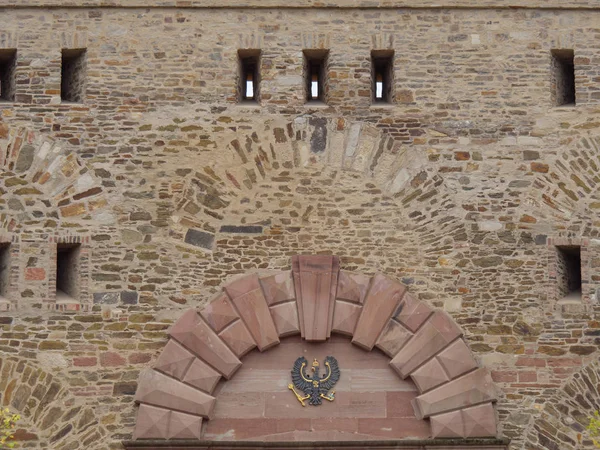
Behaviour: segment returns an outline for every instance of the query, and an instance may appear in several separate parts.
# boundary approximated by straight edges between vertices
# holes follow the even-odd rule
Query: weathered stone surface
[[[324,255],[322,256],[295,256],[292,261],[294,283],[302,336],[306,339],[312,341],[321,341],[326,339],[330,336],[334,310],[335,293],[339,268],[339,258]]]
[[[409,340],[412,336],[412,333],[394,320],[390,320],[382,332],[377,341],[376,346],[390,357],[394,357]]]
[[[400,301],[406,290],[403,285],[382,275],[378,274],[373,277],[357,326],[353,336],[352,342],[368,350],[372,349],[381,332],[386,325]]]
[[[486,369],[482,368],[449,382],[433,390],[421,395],[415,399],[415,410],[418,417],[427,417],[455,409],[468,407],[473,405],[496,400],[496,393],[490,375]]]
[[[270,313],[266,300],[263,295],[262,290],[259,288],[236,297],[232,300],[244,323],[252,336],[254,341],[260,350],[263,351],[270,347],[279,344],[278,333]]]
[[[139,406],[137,418],[133,439],[167,439],[167,430],[171,411],[167,409],[159,408],[149,405],[143,404]]]
[[[207,249],[212,249],[214,242],[214,235],[209,233],[194,229],[190,228],[187,232],[185,236],[185,243],[195,246]]]
[[[264,295],[269,305],[273,305],[284,301],[294,299],[295,295],[294,285],[291,271],[285,271],[280,273],[266,277],[259,278],[260,284],[263,290]]]
[[[391,366],[403,377],[407,376],[462,334],[459,328],[449,316],[441,311],[437,311],[431,317],[418,331],[411,339],[390,362]]]
[[[156,369],[181,380],[195,358],[193,354],[188,351],[175,341],[170,339],[153,367]]]
[[[146,370],[141,374],[138,388],[135,398],[136,402],[146,403],[168,409],[173,409],[183,411],[198,416],[209,417],[214,406],[215,401],[214,397],[158,372],[153,370]]]
[[[241,364],[239,360],[215,333],[211,328],[202,321],[195,310],[189,310],[170,328],[169,333],[171,336],[201,359],[202,359],[216,369],[227,378],[230,378]]]
[[[269,309],[277,330],[279,337],[287,336],[299,333],[300,329],[298,317],[297,306],[295,302],[289,302],[273,306]]]
[[[235,310],[229,299],[225,293],[221,293],[201,310],[201,315],[214,330],[218,333],[228,325],[234,321],[239,319],[239,315]]]
[[[368,290],[371,278],[362,274],[356,274],[344,271],[340,271],[339,276],[337,290],[337,298],[360,303],[363,303]]]
[[[15,99],[3,102],[0,129],[0,242],[11,242],[10,271],[0,269],[1,291],[0,393],[23,398],[28,389],[8,386],[17,378],[32,388],[22,412],[28,423],[20,425],[39,439],[24,445],[34,448],[113,448],[133,432],[131,408],[125,408],[138,372],[153,365],[168,341],[166,329],[188,306],[200,310],[234,276],[255,271],[260,277],[291,268],[290,255],[339,255],[343,271],[371,275],[379,271],[405,284],[422,305],[445,309],[465,332],[465,341],[504,392],[498,404],[501,436],[510,437],[514,448],[568,448],[591,445],[582,430],[597,401],[594,363],[598,358],[598,231],[599,105],[597,26],[598,2],[553,0],[426,2],[349,0],[345,3],[302,0],[292,8],[254,0],[241,9],[207,0],[144,2],[85,0],[10,0],[2,8],[2,93]],[[55,298],[55,244],[80,238],[83,251],[77,275],[82,289],[73,304]],[[239,48],[261,49],[256,105],[237,104]],[[303,49],[330,49],[324,69],[324,105],[307,104]],[[557,106],[556,49],[573,50],[576,107]],[[394,52],[390,104],[373,101],[372,50]],[[54,405],[36,406],[53,383],[69,393],[60,405],[83,405],[80,411],[40,432],[37,425]],[[556,245],[581,248],[581,290],[565,301],[565,261],[555,256]],[[87,67],[79,81],[62,74],[61,49],[87,48]],[[375,420],[345,424],[355,438],[363,430],[384,435],[398,424]],[[209,250],[184,242],[189,229],[215,236]],[[87,91],[76,104],[61,100],[62,80]],[[125,292],[118,304],[94,305],[94,294]],[[262,227],[262,233],[220,232],[226,226]],[[78,428],[78,418],[97,411],[98,424]],[[441,355],[442,349],[412,373],[413,377]],[[389,324],[387,320],[375,341],[379,346]],[[11,49],[16,49],[16,64],[7,63]],[[287,439],[300,440],[279,423]],[[424,323],[405,326],[416,334]],[[76,406],[63,406],[65,416]]]
[[[196,358],[193,361],[185,373],[183,381],[209,394],[212,394],[216,385],[220,379],[221,375],[201,360]]]
[[[333,322],[333,326],[332,330],[349,336],[353,335],[361,313],[362,309],[361,305],[352,304],[342,301],[336,300],[335,305]]]

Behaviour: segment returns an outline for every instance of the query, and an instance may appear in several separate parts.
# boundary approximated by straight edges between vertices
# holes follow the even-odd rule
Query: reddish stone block
[[[431,417],[430,420],[433,437],[436,438],[440,437],[447,438],[459,438],[464,437],[464,426],[463,417],[460,410],[437,415]]]
[[[487,370],[480,368],[475,371],[447,383],[427,393],[421,395],[415,399],[415,410],[417,413],[417,417],[429,417],[429,416],[490,401],[495,401],[496,397],[495,387]]]
[[[454,340],[462,335],[461,331],[451,318],[445,313],[441,311],[436,311],[432,317],[423,325],[413,337],[399,352],[390,363],[394,369],[398,371],[403,378],[407,376],[420,366],[433,357],[450,343]]]
[[[230,299],[234,299],[249,292],[259,289],[261,288],[257,274],[249,274],[234,280],[224,287],[225,292],[226,292]]]
[[[407,392],[397,391],[386,392],[386,409],[388,418],[396,417],[401,418],[415,418],[415,413],[411,402],[417,397],[417,393],[413,391]]]
[[[219,373],[202,361],[196,358],[192,363],[184,376],[183,381],[199,389],[211,394],[216,386],[221,377]]]
[[[176,411],[172,411],[169,420],[167,439],[201,439],[201,432],[202,418],[197,416],[182,413]]]
[[[260,288],[238,296],[232,300],[243,321],[253,338],[260,351],[263,351],[279,343],[278,333],[272,318],[266,301]]]
[[[239,318],[239,316],[233,307],[228,297],[225,293],[221,293],[204,308],[200,313],[210,326],[218,333],[224,329],[228,325]]]
[[[239,358],[240,358],[251,350],[257,346],[245,325],[241,320],[238,320],[221,332],[219,336]]]
[[[215,398],[184,383],[154,370],[145,370],[140,376],[138,388],[135,397],[135,401],[154,405],[163,408],[177,410],[191,414],[208,418],[211,413],[215,403]]]
[[[515,371],[507,371],[493,370],[495,371],[491,371],[491,376],[493,381],[496,382],[504,382],[508,383],[517,381],[517,372]]]
[[[407,292],[403,297],[402,302],[393,317],[407,328],[414,333],[431,315],[433,311],[428,305],[423,302],[418,301],[413,295]]]
[[[294,301],[271,306],[269,309],[278,333],[280,337],[287,336],[300,333],[300,329],[296,302]]]
[[[425,392],[449,381],[449,379],[439,361],[434,357],[411,374],[411,377],[417,386],[420,392]]]
[[[359,305],[348,303],[344,301],[336,300],[335,305],[333,323],[332,327],[333,331],[352,336],[361,313],[362,307]]]
[[[309,341],[324,341],[330,336],[333,319],[333,303],[335,299],[335,291],[337,287],[337,274],[339,270],[339,258],[325,255],[316,255],[312,256],[293,256],[292,261],[293,273],[301,332],[303,337]]]
[[[370,284],[371,277],[361,274],[356,274],[345,271],[340,271],[337,288],[337,298],[357,303],[363,303]]]
[[[169,334],[198,357],[203,360],[223,374],[226,378],[230,378],[236,370],[240,367],[241,363],[237,357],[205,322],[204,323],[194,309],[186,311],[183,315],[169,330]]]
[[[367,297],[353,337],[352,342],[370,351],[375,344],[380,334],[395,310],[406,290],[405,286],[380,274],[373,277]]]
[[[405,328],[396,321],[392,319],[390,319],[380,336],[377,342],[376,346],[390,357],[393,358],[410,339],[412,337],[412,333]]]
[[[527,383],[530,382],[537,382],[537,373],[532,371],[522,371],[518,373],[518,376],[519,382]]]
[[[269,435],[276,434],[278,426],[277,420],[271,419],[258,418],[256,419],[214,419],[207,421],[207,423],[203,438],[209,440],[223,439],[223,436],[227,436],[233,429],[235,432],[235,440],[247,440]]]
[[[89,367],[96,366],[97,364],[97,358],[95,357],[74,357],[73,360],[73,365],[77,367]]]
[[[140,404],[138,411],[136,425],[133,436],[133,440],[142,439],[167,439],[167,429],[171,412],[170,410],[144,404]]]
[[[187,369],[195,358],[195,356],[184,348],[174,340],[169,340],[163,351],[156,362],[154,366],[155,369],[179,379],[182,379]]]
[[[100,354],[100,362],[101,366],[106,367],[112,367],[123,366],[127,364],[127,362],[122,356],[117,353],[113,352],[105,352]]]
[[[151,361],[153,357],[153,355],[149,353],[135,353],[130,355],[129,355],[128,359],[130,364],[145,364]]]
[[[403,439],[407,438],[422,439],[430,438],[430,427],[428,421],[406,418],[402,419],[394,418],[389,418],[377,419],[366,418],[358,420],[358,433],[371,436],[389,439]]]
[[[46,273],[45,269],[41,268],[31,268],[31,267],[25,269],[25,280],[30,281],[38,281],[45,280],[46,278]]]
[[[330,431],[332,430],[340,432],[349,433],[358,433],[358,419],[354,418],[320,418],[316,419],[311,419],[311,429],[316,432],[323,431]]]
[[[455,378],[477,367],[476,363],[469,348],[467,346],[463,339],[459,339],[452,344],[435,357],[442,366],[451,379]]]
[[[485,404],[461,410],[465,427],[465,432],[464,436],[468,438],[479,437],[495,437],[497,433],[496,415],[492,403],[487,403]]]
[[[294,282],[293,282],[292,271],[285,271],[277,274],[258,279],[263,290],[265,298],[270,306],[279,303],[290,300],[295,298]]]

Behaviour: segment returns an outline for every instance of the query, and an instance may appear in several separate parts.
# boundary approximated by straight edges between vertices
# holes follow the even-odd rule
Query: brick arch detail
[[[0,388],[1,408],[8,407],[10,411],[18,413],[21,417],[17,423],[14,435],[17,448],[45,448],[60,449],[87,448],[107,435],[107,430],[99,424],[93,407],[87,406],[82,401],[77,399],[76,389],[61,382],[54,370],[45,369],[35,362],[14,356],[2,355],[0,359]]]
[[[401,378],[411,377],[420,393],[413,403],[416,417],[430,421],[432,438],[453,438],[496,437],[497,421],[494,406],[497,397],[495,388],[487,369],[478,366],[456,323],[443,311],[434,309],[414,297],[402,283],[381,274],[370,276],[340,270],[339,258],[334,256],[293,256],[291,270],[263,276],[249,274],[227,283],[220,294],[201,310],[188,310],[169,330],[170,339],[154,366],[141,374],[135,399],[140,405],[133,439],[201,439],[201,421],[210,419],[216,400],[212,394],[220,378],[231,379],[242,364],[241,358],[256,347],[261,352],[279,344],[282,337],[299,334],[307,341],[325,342],[333,332],[351,336],[353,344],[369,352],[376,347],[391,358],[390,365]]]
[[[4,184],[0,189],[0,193],[9,205],[14,201],[17,205],[26,200],[33,214],[14,206],[0,214],[0,228],[14,233],[26,222],[30,224],[38,222],[44,223],[48,220],[54,222],[63,220],[74,222],[90,219],[104,224],[114,222],[114,217],[109,210],[108,199],[101,180],[76,153],[72,152],[66,143],[54,140],[38,132],[22,127],[12,127],[0,122],[0,168],[4,176]]]
[[[273,116],[258,124],[235,127],[221,131],[215,144],[222,148],[218,158],[208,159],[193,169],[179,170],[178,191],[174,193],[174,210],[171,218],[169,238],[179,244],[183,243],[212,251],[220,233],[242,232],[255,233],[261,228],[262,220],[245,222],[242,226],[229,221],[228,210],[239,208],[266,185],[287,179],[295,173],[307,169],[330,170],[334,181],[338,173],[345,172],[359,176],[385,197],[406,209],[412,203],[437,200],[435,210],[458,208],[453,201],[443,201],[454,197],[454,193],[445,189],[443,174],[430,164],[426,153],[410,146],[412,142],[409,131],[423,136],[427,133],[417,119],[404,118],[398,129],[391,126],[386,128],[362,121],[352,121],[341,117],[333,118],[300,116],[290,119]],[[461,215],[447,210],[447,215],[455,220]]]
[[[526,444],[524,448],[535,450],[570,450],[594,448],[591,438],[586,431],[587,426],[595,411],[600,410],[600,361],[594,360],[570,377],[562,387],[556,390],[546,402],[541,412],[530,424],[526,434]]]

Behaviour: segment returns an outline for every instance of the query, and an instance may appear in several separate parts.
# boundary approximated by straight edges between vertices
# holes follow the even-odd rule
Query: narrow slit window
[[[86,86],[87,66],[86,49],[62,49],[61,72],[61,100],[66,102],[83,103],[85,96]]]
[[[80,252],[81,246],[78,244],[59,244],[57,248],[56,273],[56,293],[57,301],[68,299],[75,300],[79,300],[80,286]]]
[[[372,88],[373,92],[373,101],[379,103],[392,103],[393,95],[393,58],[394,54],[392,50],[380,50],[378,51],[372,51],[371,57],[372,63],[372,76],[373,84]]]
[[[571,49],[556,49],[551,51],[552,61],[552,90],[553,102],[556,106],[571,105],[576,105],[576,99],[575,71],[574,60],[574,51]]]
[[[0,298],[7,297],[9,292],[10,272],[10,244],[0,244]]]
[[[306,99],[310,102],[325,102],[326,70],[328,51],[326,50],[304,50],[304,62],[306,86]]]
[[[17,53],[15,49],[0,49],[0,101],[14,102],[16,91],[16,75],[17,59],[16,57]]]
[[[259,75],[260,59],[260,50],[238,50],[240,73],[240,83],[239,88],[241,101],[249,101],[258,102],[259,98]]]
[[[557,256],[557,279],[559,294],[559,300],[581,300],[582,291],[581,258],[581,246],[556,246]]]

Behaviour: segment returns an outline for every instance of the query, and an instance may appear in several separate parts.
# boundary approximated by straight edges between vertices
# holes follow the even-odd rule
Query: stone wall
[[[371,274],[380,271],[403,281],[418,298],[448,311],[463,329],[469,345],[502,390],[498,406],[502,436],[512,438],[514,448],[524,448],[529,428],[568,378],[598,357],[599,224],[598,168],[600,164],[600,85],[597,81],[600,58],[596,37],[600,10],[576,10],[592,2],[568,2],[569,10],[485,9],[267,9],[226,9],[162,8],[22,8],[3,10],[1,46],[18,49],[16,103],[2,103],[0,134],[0,242],[11,242],[10,285],[0,309],[0,349],[10,360],[10,377],[26,384],[17,398],[1,383],[0,401],[24,413],[29,448],[76,449],[83,432],[90,447],[120,449],[120,440],[131,438],[135,416],[134,397],[140,370],[152,366],[167,340],[166,328],[186,309],[203,306],[226,280],[239,273],[288,269],[291,254],[322,253],[339,255],[343,269]],[[582,300],[567,304],[557,302],[556,246],[576,242],[582,247]],[[575,49],[577,107],[555,108],[552,100],[551,49]],[[328,106],[305,105],[302,49],[329,49]],[[81,104],[60,103],[61,49],[87,48],[86,95]],[[56,298],[56,245],[80,243],[79,298],[64,303]],[[238,49],[261,49],[261,100],[259,105],[237,105]],[[371,105],[371,53],[374,49],[395,51],[394,105]],[[63,401],[55,397],[62,414],[31,414],[41,394],[25,370],[51,375],[66,393]]]

